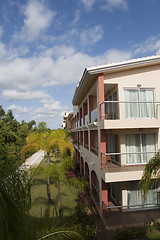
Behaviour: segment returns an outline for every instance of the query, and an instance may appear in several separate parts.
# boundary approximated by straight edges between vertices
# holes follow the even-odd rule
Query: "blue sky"
[[[0,0],[0,103],[6,111],[10,108],[18,121],[26,120],[27,122],[33,119],[38,123],[40,121],[45,121],[50,128],[56,128],[61,127],[63,113],[66,111],[72,111],[72,99],[75,88],[81,77],[85,67],[112,62],[153,55],[160,54],[160,0]]]

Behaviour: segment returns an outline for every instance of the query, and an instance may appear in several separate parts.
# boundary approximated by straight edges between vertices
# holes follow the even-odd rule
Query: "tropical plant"
[[[140,182],[140,185],[144,193],[144,197],[146,197],[149,189],[153,186],[155,186],[155,185],[160,179],[160,153],[157,153],[154,157],[150,159],[150,160],[147,164],[144,171],[142,178]]]
[[[24,158],[26,152],[29,151],[33,151],[33,149],[37,150],[42,149],[45,151],[47,158],[47,166],[50,167],[51,157],[51,156],[54,152],[56,159],[55,163],[59,165],[59,169],[61,169],[61,171],[55,169],[54,168],[54,173],[57,172],[58,175],[59,173],[59,176],[55,177],[55,174],[52,173],[53,168],[51,168],[51,171],[47,170],[47,168],[44,169],[44,175],[48,175],[47,182],[47,187],[48,203],[52,203],[50,187],[51,181],[51,177],[53,174],[54,178],[54,182],[56,178],[56,183],[57,184],[59,197],[58,196],[59,206],[59,210],[61,213],[60,191],[60,174],[63,172],[62,168],[67,169],[73,165],[74,148],[72,144],[68,139],[67,137],[68,135],[66,131],[59,129],[60,130],[56,130],[48,131],[43,133],[37,132],[29,134],[26,140],[26,144],[23,148],[22,150],[23,158]]]
[[[23,218],[24,214],[28,211],[30,204],[30,186],[28,178],[28,175],[23,171],[12,167],[8,165],[6,165],[0,168],[0,239],[3,240],[18,239],[23,225]]]

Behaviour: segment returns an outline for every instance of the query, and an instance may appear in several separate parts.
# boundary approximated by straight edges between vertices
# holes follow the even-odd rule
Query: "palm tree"
[[[2,240],[19,239],[19,235],[22,227],[23,225],[23,219],[24,213],[25,215],[28,210],[30,205],[30,185],[28,179],[28,175],[25,171],[14,168],[9,165],[2,166],[1,164],[0,173],[0,239]]]
[[[160,179],[160,153],[157,153],[154,157],[150,159],[150,160],[146,166],[141,180],[140,183],[142,189],[144,193],[144,197],[146,197],[149,189],[153,186],[155,186],[155,183],[159,181]]]
[[[0,239],[3,240],[22,240],[20,239],[27,240],[48,240],[73,239],[82,240],[83,238],[77,233],[64,226],[58,227],[56,225],[49,229],[46,223],[46,219],[40,222],[40,226],[37,225],[37,222],[33,223],[29,214],[28,215],[28,211],[30,204],[30,183],[28,180],[28,172],[24,170],[21,170],[14,168],[11,169],[10,166],[6,166],[0,169]]]
[[[73,167],[73,159],[75,151],[73,145],[68,139],[68,134],[65,130],[59,129],[58,130],[54,130],[43,133],[39,133],[39,132],[29,134],[26,140],[26,144],[23,148],[22,150],[23,158],[27,151],[33,151],[33,149],[37,150],[42,149],[46,152],[47,158],[47,166],[50,167],[51,158],[51,154],[55,153],[56,159],[56,164],[58,164],[60,160],[64,164],[62,164],[66,169],[72,165]],[[51,176],[52,176],[47,169],[46,167],[45,169],[45,177],[47,173],[48,174],[47,183],[47,188],[48,204],[52,203],[50,187],[51,180]],[[60,190],[60,180],[57,185],[58,189],[58,200],[59,212],[61,212]],[[54,179],[58,180],[58,175],[57,175],[56,179],[55,176]],[[60,171],[55,171],[58,173],[60,174]],[[54,176],[56,175],[52,173],[53,175]]]
[[[52,144],[53,139],[51,138],[50,133],[49,131],[43,133],[37,132],[30,133],[26,139],[26,144],[22,149],[22,155],[24,159],[25,157],[26,152],[30,152],[37,151],[40,149],[43,149],[45,152],[47,156],[47,164],[49,167],[50,163],[50,154],[52,150],[53,146],[53,142]],[[52,203],[51,197],[50,186],[50,178],[48,178],[47,181],[47,190],[48,202],[49,204]]]

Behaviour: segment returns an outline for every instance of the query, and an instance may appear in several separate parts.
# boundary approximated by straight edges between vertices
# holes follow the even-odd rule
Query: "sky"
[[[80,80],[85,68],[97,65],[105,64],[113,62],[160,54],[160,0],[0,0],[0,103],[6,112],[10,109],[18,121],[24,120],[28,122],[34,119],[37,123],[42,121],[46,122],[48,127],[52,129],[61,127],[64,112],[72,111],[72,99],[76,86]]]

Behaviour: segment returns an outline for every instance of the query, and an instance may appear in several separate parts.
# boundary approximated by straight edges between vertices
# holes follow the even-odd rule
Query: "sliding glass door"
[[[125,136],[126,154],[126,164],[137,164],[146,163],[155,155],[156,147],[155,133],[149,133],[145,134],[126,134]]]
[[[128,182],[127,185],[127,192],[128,204],[130,209],[139,208],[146,208],[156,206],[158,201],[158,190],[156,186],[151,188],[148,192],[146,200],[145,198],[144,200],[143,195],[139,185],[138,181],[134,181],[132,182]],[[140,206],[135,206],[138,205]]]
[[[126,89],[124,90],[125,106],[125,118],[155,118],[155,113],[154,94],[154,89]]]

